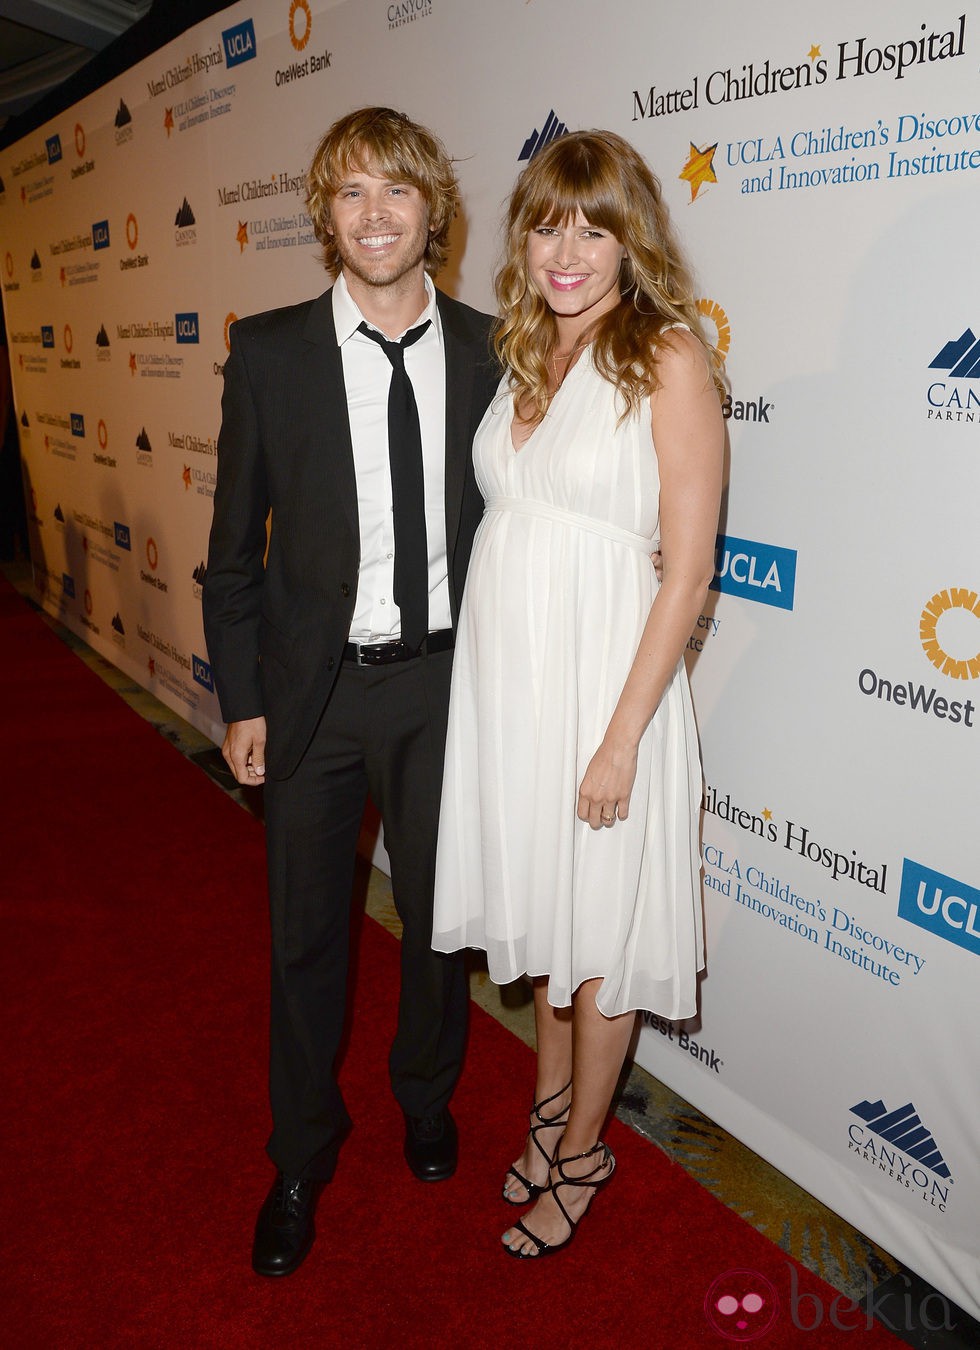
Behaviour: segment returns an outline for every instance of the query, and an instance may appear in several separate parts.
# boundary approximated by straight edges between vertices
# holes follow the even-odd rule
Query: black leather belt
[[[454,645],[454,634],[451,628],[430,633],[417,651],[400,640],[374,643],[347,643],[343,651],[343,659],[364,666],[384,665],[414,659],[421,655],[432,655],[450,650]]]

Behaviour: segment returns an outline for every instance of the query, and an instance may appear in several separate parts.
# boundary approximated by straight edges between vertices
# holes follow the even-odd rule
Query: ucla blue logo
[[[198,318],[197,311],[188,313],[175,313],[176,343],[199,343]]]
[[[84,415],[76,413],[70,413],[70,428],[72,436],[82,438],[85,436],[85,432]]]
[[[230,68],[256,57],[256,43],[253,22],[250,18],[240,24],[222,32],[222,36],[226,65]]]
[[[75,599],[75,585],[73,577],[65,572],[62,578],[62,583],[63,593],[67,598]]]
[[[980,890],[912,860],[904,859],[898,911],[900,917],[975,954],[980,954]]]
[[[794,605],[797,551],[732,536],[718,536],[716,548],[716,572],[709,588],[717,591],[737,595],[743,598],[792,611]]]
[[[194,681],[198,683],[208,690],[214,693],[214,684],[210,664],[195,654],[192,658],[192,673]]]
[[[108,220],[104,220],[99,222],[94,223],[92,227],[93,249],[98,250],[109,247],[110,243],[110,233]]]
[[[127,551],[131,551],[131,534],[129,526],[118,522],[114,522],[114,536],[116,546]]]
[[[41,332],[42,347],[49,348],[53,348],[55,344],[53,325],[41,325]]]
[[[62,149],[59,135],[56,134],[46,139],[46,146],[47,156],[49,164],[53,164],[61,160],[62,156]]]

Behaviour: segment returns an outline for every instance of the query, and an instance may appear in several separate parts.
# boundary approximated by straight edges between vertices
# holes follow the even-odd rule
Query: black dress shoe
[[[318,1200],[325,1183],[315,1179],[290,1178],[279,1172],[259,1212],[256,1224],[251,1264],[257,1274],[270,1277],[289,1275],[298,1268],[312,1247],[315,1237],[314,1216]]]
[[[417,1178],[424,1181],[440,1181],[450,1178],[456,1170],[458,1155],[458,1141],[457,1128],[448,1108],[420,1118],[404,1113],[406,1127],[404,1153],[408,1166]]]

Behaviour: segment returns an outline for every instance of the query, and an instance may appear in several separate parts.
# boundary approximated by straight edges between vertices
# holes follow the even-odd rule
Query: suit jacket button
[[[348,583],[342,582],[340,586],[340,591],[343,597],[348,597],[350,593],[350,587]]]
[[[333,671],[335,664],[335,660],[333,657],[329,657],[327,663],[327,667],[328,671]]]

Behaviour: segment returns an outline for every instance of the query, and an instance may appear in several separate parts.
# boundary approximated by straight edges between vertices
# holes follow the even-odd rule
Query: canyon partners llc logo
[[[980,344],[971,327],[967,327],[962,334],[947,341],[929,364],[928,371],[945,372],[945,378],[936,377],[932,379],[926,390],[927,420],[937,422],[980,425]]]
[[[196,218],[186,196],[185,196],[175,215],[174,224],[176,246],[181,247],[196,243]]]
[[[860,1101],[849,1110],[852,1118],[848,1125],[848,1151],[873,1167],[889,1182],[933,1209],[945,1214],[954,1180],[949,1167],[929,1128],[924,1124],[913,1103],[909,1101],[895,1108],[887,1108],[882,1099]]]
[[[403,27],[418,20],[431,17],[433,9],[433,0],[389,0],[387,7],[387,15],[388,29],[392,30]]]

